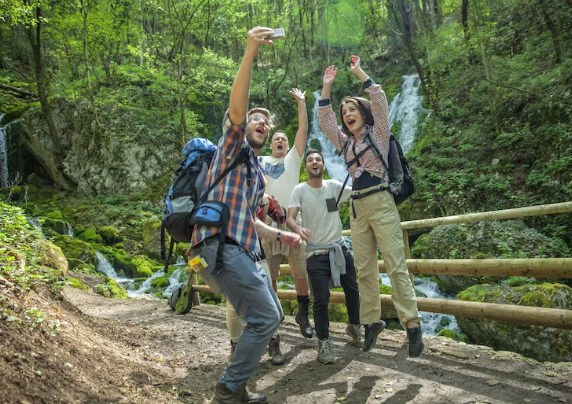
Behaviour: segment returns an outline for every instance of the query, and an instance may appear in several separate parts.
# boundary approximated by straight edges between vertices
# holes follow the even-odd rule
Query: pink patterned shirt
[[[340,129],[337,123],[336,115],[332,107],[330,100],[320,100],[318,112],[318,121],[321,129],[339,152],[342,149],[349,137],[349,143],[345,157],[346,162],[352,161],[358,153],[367,148],[368,144],[363,135],[371,128],[366,124],[362,129],[361,135],[357,141],[354,135],[347,136]],[[369,79],[364,83],[365,91],[369,94],[374,122],[371,132],[371,139],[380,151],[386,162],[388,156],[390,132],[388,119],[389,113],[389,109],[385,93],[379,85]],[[360,165],[354,164],[349,168],[354,181],[365,171],[376,177],[386,180],[388,179],[387,173],[375,150],[369,149],[360,159]]]

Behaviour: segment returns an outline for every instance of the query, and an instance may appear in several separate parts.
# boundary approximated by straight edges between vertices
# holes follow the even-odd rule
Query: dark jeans
[[[319,339],[324,339],[329,338],[329,316],[328,309],[330,294],[330,284],[331,275],[329,255],[314,255],[307,259],[307,270],[314,297],[313,312],[316,334]],[[344,253],[346,264],[346,274],[340,276],[340,281],[344,291],[349,320],[350,324],[359,324],[359,295],[353,256],[345,247]]]

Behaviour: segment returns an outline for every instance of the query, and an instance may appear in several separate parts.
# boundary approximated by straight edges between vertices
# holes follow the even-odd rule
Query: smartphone
[[[273,29],[273,34],[268,38],[271,39],[276,39],[283,38],[285,37],[285,33],[284,28],[277,28]]]

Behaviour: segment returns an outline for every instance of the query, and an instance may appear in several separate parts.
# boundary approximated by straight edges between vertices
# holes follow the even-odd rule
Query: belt
[[[381,192],[386,190],[389,188],[386,186],[381,186],[381,187],[374,189],[372,189],[363,193],[359,193],[353,194],[351,196],[352,199],[361,199],[366,197],[375,193]]]
[[[210,236],[202,241],[207,244],[208,244],[215,241],[218,242],[219,238],[219,234],[217,234]],[[230,244],[234,245],[239,246],[239,245],[235,240],[228,236],[225,236],[225,244]]]

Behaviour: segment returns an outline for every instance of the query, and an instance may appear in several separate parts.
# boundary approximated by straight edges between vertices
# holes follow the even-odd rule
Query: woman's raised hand
[[[354,71],[361,68],[361,61],[360,57],[356,55],[352,55],[351,58],[351,63],[350,67],[352,71]]]
[[[329,65],[325,70],[323,78],[323,86],[329,86],[333,85],[334,82],[337,74],[337,68],[333,65]]]

